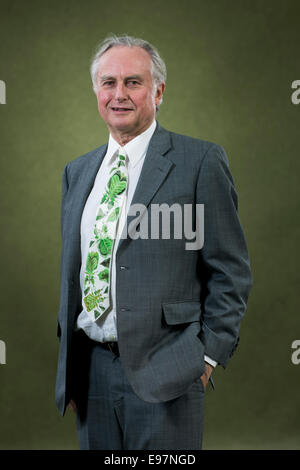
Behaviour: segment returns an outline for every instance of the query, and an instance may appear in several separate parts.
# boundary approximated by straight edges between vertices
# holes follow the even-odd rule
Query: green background
[[[299,1],[157,1],[55,1],[9,1],[0,1],[0,79],[7,83],[7,105],[0,105],[1,203],[1,297],[0,338],[7,343],[7,363],[0,366],[0,449],[78,449],[74,414],[69,410],[63,419],[58,414],[54,401],[57,352],[56,325],[59,298],[60,220],[61,174],[65,163],[106,142],[108,133],[98,114],[89,74],[89,60],[96,46],[108,33],[126,33],[147,39],[156,45],[166,62],[168,71],[167,87],[158,120],[167,129],[218,143],[226,149],[239,196],[239,211],[250,252],[254,281],[246,315],[242,323],[240,345],[226,370],[218,366],[214,374],[216,390],[207,389],[205,427],[203,447],[207,449],[300,449],[300,367],[291,363],[291,343],[300,337],[299,304],[299,199],[300,107],[291,103],[291,82],[300,78],[299,45]]]

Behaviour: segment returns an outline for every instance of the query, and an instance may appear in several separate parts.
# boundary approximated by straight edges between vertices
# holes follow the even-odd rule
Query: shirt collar
[[[149,145],[150,140],[155,130],[156,126],[156,120],[154,120],[150,126],[144,132],[140,134],[122,147],[118,143],[110,133],[106,157],[106,161],[108,165],[111,163],[112,159],[120,148],[125,151],[128,157],[130,164],[130,166],[134,167],[146,153]]]

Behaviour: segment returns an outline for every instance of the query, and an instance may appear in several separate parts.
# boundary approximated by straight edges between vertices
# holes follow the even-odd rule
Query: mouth
[[[132,108],[122,107],[111,107],[112,111],[117,113],[121,113],[128,112],[133,110]]]

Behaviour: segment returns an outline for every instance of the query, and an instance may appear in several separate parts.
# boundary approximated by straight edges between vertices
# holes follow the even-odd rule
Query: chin
[[[135,129],[136,126],[131,122],[129,121],[118,119],[111,122],[110,123],[111,127],[117,130],[123,131]]]

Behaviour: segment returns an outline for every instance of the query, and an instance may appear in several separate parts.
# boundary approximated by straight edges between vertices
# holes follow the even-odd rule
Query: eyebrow
[[[138,80],[142,82],[143,82],[143,78],[139,75],[133,75],[131,76],[125,77],[125,81],[132,80]],[[103,82],[109,80],[115,80],[115,77],[109,75],[105,75],[100,77],[100,81]]]

